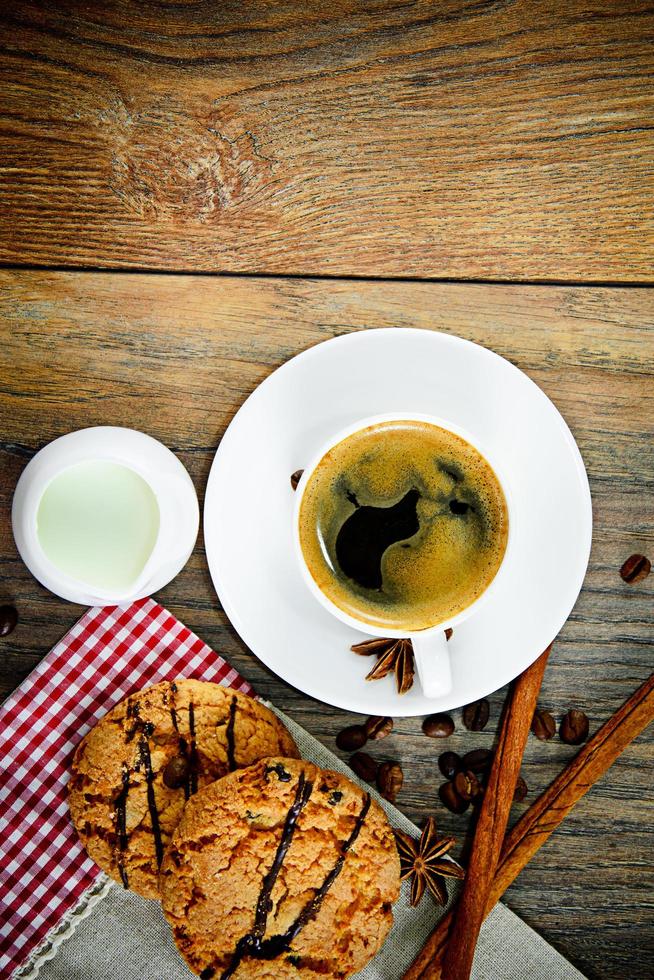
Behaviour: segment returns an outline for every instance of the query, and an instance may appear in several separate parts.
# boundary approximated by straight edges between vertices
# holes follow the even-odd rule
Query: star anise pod
[[[443,879],[447,877],[461,879],[465,878],[465,871],[455,862],[443,858],[456,842],[453,837],[438,838],[434,817],[429,817],[418,841],[399,830],[395,830],[396,843],[400,858],[401,872],[401,880],[411,879],[411,905],[416,906],[422,897],[426,886],[439,904],[445,905],[448,898],[446,886]]]
[[[395,673],[398,694],[404,694],[412,687],[414,675],[414,661],[412,644],[410,639],[379,638],[356,644],[351,647],[352,651],[360,655],[377,655],[378,659],[374,667],[366,676],[366,680],[374,680],[383,678],[391,672]]]

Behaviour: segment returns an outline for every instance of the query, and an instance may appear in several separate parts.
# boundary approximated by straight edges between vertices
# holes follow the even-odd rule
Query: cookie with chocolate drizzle
[[[393,922],[391,905],[399,896],[400,867],[393,834],[381,807],[345,776],[293,758],[268,759],[234,773],[200,791],[188,804],[161,866],[160,884],[161,900],[176,943],[190,968],[204,980],[228,980],[232,978],[345,978],[360,970],[380,948]]]
[[[82,740],[75,753],[69,786],[69,806],[76,829],[90,857],[109,875],[145,897],[158,897],[158,873],[168,841],[180,818],[185,802],[204,786],[238,768],[245,767],[265,757],[282,755],[297,758],[298,751],[286,728],[268,708],[244,694],[207,682],[183,679],[161,683],[135,693],[109,711]]]

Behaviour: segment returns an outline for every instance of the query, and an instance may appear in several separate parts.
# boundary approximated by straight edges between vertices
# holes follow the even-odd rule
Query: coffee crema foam
[[[299,513],[299,536],[304,559],[317,586],[342,611],[367,624],[395,630],[418,631],[449,620],[468,607],[487,589],[501,565],[508,539],[508,512],[503,490],[491,466],[479,452],[463,438],[431,423],[408,420],[377,423],[346,438],[324,455],[305,486]]]

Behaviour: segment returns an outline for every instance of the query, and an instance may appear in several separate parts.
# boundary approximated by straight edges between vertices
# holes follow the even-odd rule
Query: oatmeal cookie
[[[164,912],[172,928],[175,941],[190,968],[206,980],[257,978],[345,978],[361,969],[379,950],[393,922],[391,905],[399,896],[400,868],[393,833],[382,809],[361,789],[340,773],[320,769],[309,762],[277,757],[229,775],[198,793],[188,804],[161,866],[160,889]]]
[[[90,857],[109,875],[145,897],[158,897],[158,871],[165,849],[180,818],[186,801],[198,790],[235,769],[245,767],[267,756],[283,754],[297,758],[299,753],[286,728],[269,709],[248,696],[213,683],[181,679],[174,682],[163,682],[135,693],[109,711],[83,739],[75,753],[69,787],[69,806],[76,829]]]

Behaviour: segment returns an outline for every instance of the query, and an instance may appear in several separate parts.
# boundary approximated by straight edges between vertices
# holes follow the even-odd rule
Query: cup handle
[[[429,698],[434,698],[442,696],[450,692],[452,688],[452,678],[450,656],[448,645],[444,630],[438,630],[423,636],[412,636],[412,642],[415,664],[424,695]]]

